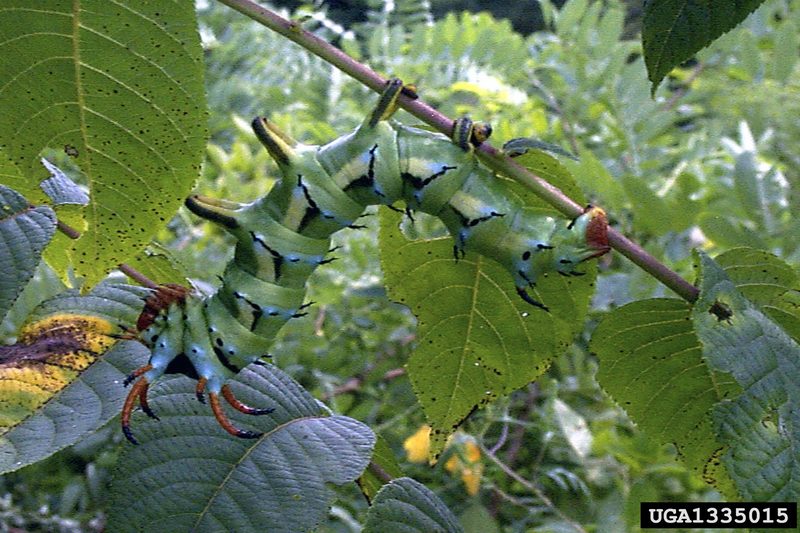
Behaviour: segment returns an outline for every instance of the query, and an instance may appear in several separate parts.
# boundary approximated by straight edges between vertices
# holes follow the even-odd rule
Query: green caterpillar
[[[352,227],[367,205],[405,203],[407,212],[418,210],[440,218],[454,238],[453,254],[457,260],[470,250],[493,259],[509,269],[519,295],[528,303],[547,310],[526,292],[544,272],[558,272],[565,275],[580,275],[575,265],[608,252],[606,216],[601,209],[591,207],[573,221],[532,214],[510,198],[501,181],[478,162],[472,148],[489,134],[466,119],[457,120],[452,138],[388,121],[404,88],[399,80],[391,80],[374,109],[356,130],[321,147],[297,144],[264,117],[253,120],[253,129],[278,165],[283,177],[266,196],[246,205],[193,195],[185,203],[192,213],[221,225],[237,239],[234,259],[227,266],[217,293],[207,299],[190,294],[181,286],[162,286],[148,299],[137,325],[140,340],[153,350],[148,364],[129,375],[125,385],[135,382],[123,406],[121,419],[125,436],[135,444],[128,422],[137,399],[146,415],[156,418],[147,403],[147,387],[165,373],[183,373],[198,380],[197,396],[203,402],[206,394],[220,426],[237,437],[254,438],[260,434],[235,428],[221,409],[220,395],[238,411],[256,415],[272,411],[245,406],[234,397],[226,381],[267,353],[274,337],[287,320],[304,315],[305,282],[318,266],[329,262],[330,236],[341,228]]]

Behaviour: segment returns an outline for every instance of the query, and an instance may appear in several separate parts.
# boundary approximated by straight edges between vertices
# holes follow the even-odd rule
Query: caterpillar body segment
[[[246,204],[194,195],[185,204],[196,215],[219,225],[236,238],[236,249],[216,293],[208,298],[167,289],[145,307],[139,322],[140,340],[153,350],[147,365],[130,375],[131,388],[122,413],[123,432],[135,444],[128,422],[137,400],[147,414],[154,415],[147,404],[147,387],[166,373],[182,373],[198,380],[197,395],[202,402],[207,396],[214,415],[225,430],[238,437],[253,438],[259,433],[236,428],[224,414],[220,396],[237,411],[254,415],[268,414],[272,409],[246,406],[236,399],[226,382],[242,369],[265,356],[278,330],[290,319],[305,315],[305,283],[317,267],[331,261],[331,234],[353,226],[368,205],[389,205],[403,200],[407,210],[423,212],[440,218],[454,238],[453,253],[455,260],[474,252],[496,260],[508,270],[520,297],[535,307],[548,309],[528,293],[542,274],[550,272],[578,276],[577,264],[608,252],[607,223],[603,210],[591,206],[573,221],[542,215],[521,203],[491,171],[479,164],[473,148],[487,138],[490,129],[466,119],[457,120],[451,137],[390,122],[403,86],[399,80],[392,80],[364,122],[355,130],[323,146],[302,145],[286,135],[265,117],[253,120],[253,129],[278,165],[282,176],[266,196]]]

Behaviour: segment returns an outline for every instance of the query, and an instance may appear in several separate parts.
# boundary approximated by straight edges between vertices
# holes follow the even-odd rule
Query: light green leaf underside
[[[726,442],[729,448],[721,458],[743,498],[749,501],[796,501],[800,496],[800,345],[740,293],[723,269],[702,253],[699,259],[701,282],[701,292],[692,314],[697,333],[702,343],[706,360],[719,371],[730,373],[743,390],[715,407],[713,417],[720,440]],[[708,311],[715,303],[730,311],[730,317],[721,319]]]
[[[795,341],[800,342],[800,281],[794,269],[772,254],[764,251],[748,248],[735,248],[722,254],[715,259],[745,298],[755,304],[767,315],[784,329]]]
[[[378,493],[369,512],[363,533],[381,533],[385,532],[408,533],[461,533],[463,529],[456,518],[436,495],[423,485],[410,478],[399,478],[384,486]]]
[[[0,96],[5,114],[0,124],[0,145],[20,169],[23,177],[12,184],[33,203],[45,200],[38,184],[44,177],[38,155],[44,147],[71,152],[90,189],[90,203],[85,212],[88,228],[80,240],[69,244],[77,272],[93,283],[144,246],[158,228],[170,218],[191,189],[199,171],[206,137],[202,55],[192,2],[177,1],[145,2],[130,0],[52,0],[46,3],[33,3],[26,0],[6,0],[0,8]]]
[[[764,2],[764,0],[708,0],[704,1],[692,0],[652,0],[645,2],[642,32],[643,50],[649,78],[652,83],[653,93],[665,76],[674,68],[690,58],[697,52],[744,20],[748,15]]]
[[[532,296],[549,307],[551,312],[545,312],[522,301],[516,293],[511,276],[495,262],[473,253],[455,263],[453,258],[452,241],[449,237],[431,240],[409,241],[398,229],[400,214],[381,210],[381,258],[386,284],[391,298],[410,307],[419,320],[417,346],[407,365],[411,383],[432,427],[432,455],[440,453],[447,437],[473,409],[536,379],[545,371],[552,357],[564,351],[582,325],[594,279],[594,265],[585,266],[588,275],[578,278],[569,278],[551,274],[541,278]]]
[[[27,201],[16,192],[0,184],[0,274],[0,321],[5,316],[33,274],[40,261],[42,252],[54,234],[56,222],[54,212],[46,206],[33,207],[28,205]],[[7,161],[3,161],[0,153],[0,177],[13,172],[13,165]]]
[[[111,489],[112,507],[107,528],[113,531],[183,531],[292,532],[313,530],[326,516],[335,493],[328,484],[342,484],[355,480],[368,464],[375,441],[373,431],[356,420],[341,416],[327,416],[314,399],[288,376],[272,366],[251,366],[238,375],[231,385],[236,396],[247,404],[258,407],[275,407],[274,413],[261,416],[249,416],[227,411],[236,426],[265,432],[259,439],[238,439],[229,435],[217,424],[208,405],[200,404],[195,397],[194,382],[182,377],[165,380],[150,390],[150,405],[162,420],[151,420],[138,413],[133,416],[132,428],[141,445],[126,447]]]
[[[57,166],[46,159],[42,157],[41,162],[51,176],[40,183],[40,187],[47,196],[52,204],[57,205],[77,205],[84,206],[89,203],[89,197],[78,185]]]
[[[716,440],[709,410],[722,399],[735,393],[738,389],[729,377],[714,373],[703,360],[701,346],[694,332],[690,318],[691,307],[683,301],[671,299],[653,299],[635,302],[615,310],[602,321],[593,334],[590,348],[600,359],[597,380],[639,427],[658,442],[673,443],[686,464],[697,474],[729,494],[734,493],[727,477],[718,467],[721,444]]]
[[[74,443],[87,434],[96,431],[119,413],[126,392],[121,383],[125,376],[147,359],[148,352],[140,343],[121,341],[36,411],[0,437],[0,473],[9,472],[41,460]],[[134,324],[142,306],[142,299],[145,294],[142,288],[101,284],[85,297],[72,292],[64,293],[42,304],[29,318],[29,322],[55,314],[72,312],[83,315],[97,316],[117,324]]]

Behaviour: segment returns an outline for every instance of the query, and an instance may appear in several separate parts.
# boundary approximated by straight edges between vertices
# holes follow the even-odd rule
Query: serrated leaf
[[[736,2],[725,0],[646,0],[644,4],[644,14],[642,30],[642,38],[643,50],[653,94],[664,77],[674,68],[690,58],[697,52],[741,22],[765,0],[743,0]]]
[[[51,176],[40,183],[41,189],[48,197],[53,204],[71,204],[83,206],[88,205],[89,201],[88,195],[71,179],[57,166],[50,162],[46,159],[42,157],[41,161]]]
[[[720,255],[714,259],[734,283],[743,296],[755,304],[774,321],[780,325],[794,340],[800,342],[800,280],[793,268],[771,253],[751,248],[735,248]]]
[[[131,422],[140,446],[127,446],[112,485],[108,529],[112,531],[183,531],[292,532],[313,530],[326,516],[335,493],[328,484],[340,485],[355,480],[368,464],[375,439],[371,430],[360,422],[344,416],[328,416],[315,399],[288,376],[274,367],[250,365],[230,383],[236,396],[249,405],[276,408],[271,414],[256,417],[233,413],[231,417],[237,426],[261,430],[263,435],[256,439],[238,439],[225,432],[216,421],[209,407],[196,401],[194,382],[184,378],[167,379],[150,389],[150,405],[160,418],[159,422],[136,414]]]
[[[13,190],[0,184],[0,273],[0,321],[5,316],[33,274],[41,259],[42,252],[55,233],[56,219],[54,212],[47,206],[30,206],[25,198]],[[0,176],[14,171],[13,165],[9,162],[0,161]]]
[[[551,153],[556,155],[560,155],[576,161],[579,160],[577,156],[557,145],[533,138],[527,137],[512,139],[503,144],[502,150],[511,157],[517,157],[531,150]]]
[[[408,533],[459,533],[464,532],[457,519],[437,496],[423,485],[410,478],[399,478],[384,486],[378,493],[369,511],[363,533],[381,533],[389,531]]]
[[[51,0],[44,9],[24,0],[8,0],[3,3],[0,30],[0,95],[5,115],[0,124],[0,145],[18,165],[24,178],[12,184],[34,204],[45,197],[38,186],[41,172],[39,153],[45,148],[68,149],[86,177],[92,202],[85,211],[88,229],[79,240],[67,243],[77,272],[91,285],[143,247],[180,205],[199,174],[206,136],[202,52],[192,3],[176,0],[157,2],[86,0],[79,2]]]
[[[146,290],[136,287],[101,284],[85,297],[69,291],[45,302],[36,309],[20,335],[20,341],[17,345],[0,347],[0,419],[3,433],[0,439],[0,472],[7,472],[38,461],[75,442],[87,433],[98,429],[119,412],[124,396],[122,380],[147,357],[147,351],[138,343],[124,342],[116,345],[99,361],[100,352],[117,341],[110,334],[120,333],[122,324],[133,324],[141,309]]]
[[[418,344],[407,365],[410,381],[431,425],[431,457],[438,457],[447,438],[471,411],[538,378],[546,369],[552,357],[564,351],[582,325],[593,285],[595,266],[586,266],[587,275],[580,278],[544,275],[537,284],[534,297],[550,308],[548,313],[532,307],[519,298],[509,275],[498,263],[474,253],[456,263],[452,256],[452,242],[450,238],[410,241],[398,230],[401,215],[382,209],[380,247],[385,282],[391,298],[410,307],[418,320]]]
[[[599,358],[598,382],[648,436],[662,443],[673,443],[686,464],[691,470],[729,495],[734,492],[726,473],[717,469],[719,451],[723,444],[716,439],[709,410],[717,403],[738,390],[732,380],[714,372],[703,360],[701,346],[692,328],[689,305],[682,301],[671,299],[652,299],[634,302],[617,309],[605,317],[593,333],[590,348]]]
[[[719,440],[725,442],[729,448],[721,458],[743,498],[748,501],[796,501],[800,496],[800,368],[800,345],[740,293],[722,268],[704,254],[699,254],[700,295],[691,315],[698,335],[703,345],[704,357],[717,371],[729,373],[742,388],[742,392],[720,403],[712,412]]]

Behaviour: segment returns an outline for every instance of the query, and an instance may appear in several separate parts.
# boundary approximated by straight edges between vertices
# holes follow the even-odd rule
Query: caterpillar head
[[[584,213],[565,226],[556,230],[552,237],[554,269],[562,274],[573,275],[579,274],[573,268],[580,263],[590,259],[602,256],[610,250],[608,239],[608,224],[605,212],[599,207],[588,206]]]

